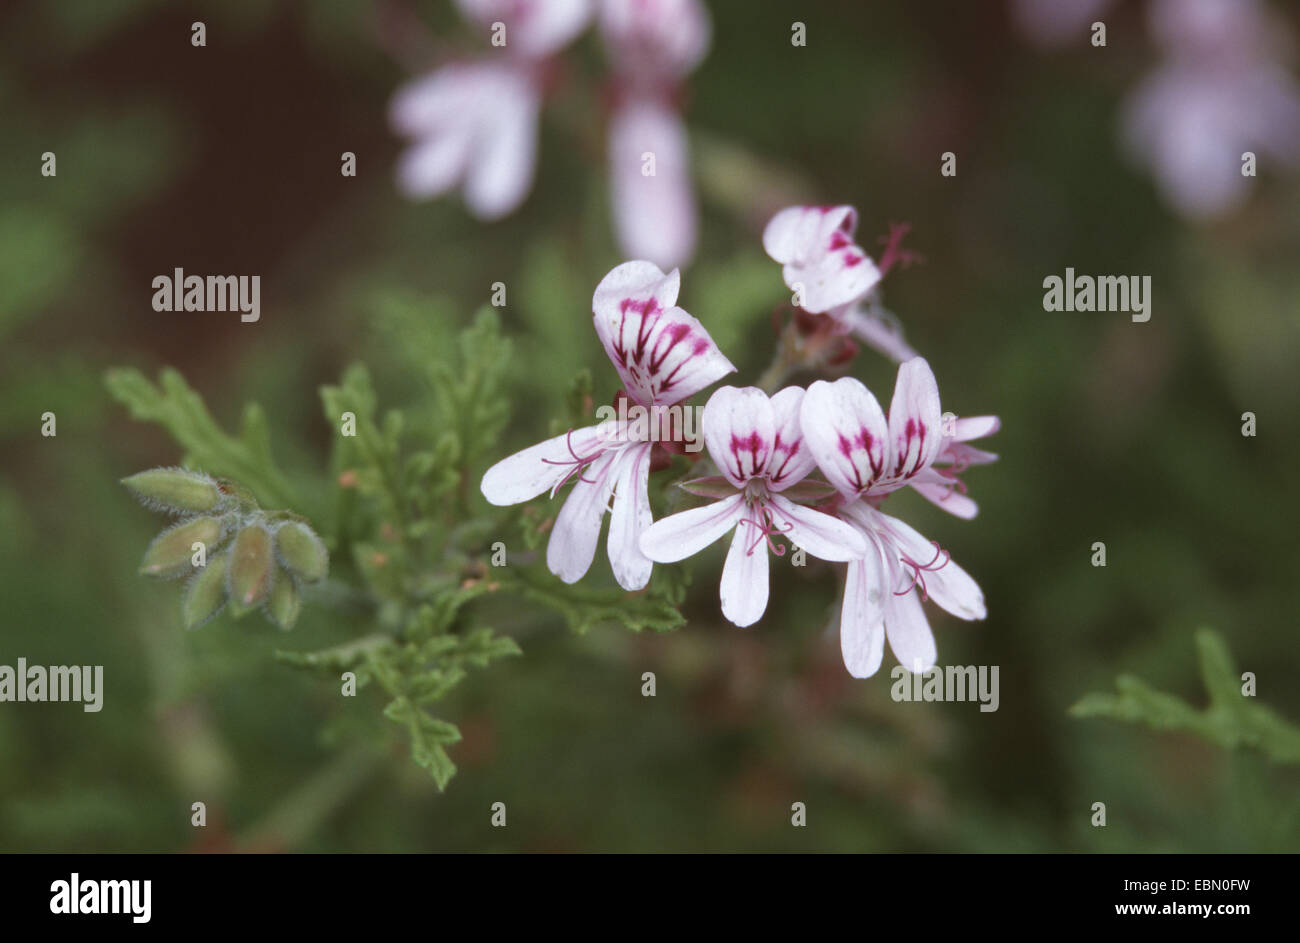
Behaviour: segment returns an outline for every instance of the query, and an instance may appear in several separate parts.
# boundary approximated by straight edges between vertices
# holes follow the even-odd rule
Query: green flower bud
[[[276,551],[281,564],[306,582],[315,582],[324,578],[328,569],[328,553],[321,539],[306,524],[292,521],[281,525],[275,532]]]
[[[193,544],[199,541],[206,546],[205,554],[215,550],[222,533],[221,521],[216,517],[205,516],[182,522],[161,532],[150,545],[141,564],[140,574],[165,578],[180,576],[192,570]]]
[[[218,613],[225,604],[227,596],[225,577],[228,569],[229,554],[223,553],[208,560],[207,565],[198,571],[188,584],[182,603],[183,623],[187,629],[197,628]]]
[[[228,572],[227,587],[235,608],[242,611],[257,605],[267,598],[274,580],[274,559],[272,551],[272,538],[270,532],[260,524],[250,524],[237,533],[231,549],[231,560]]]
[[[293,580],[289,574],[282,570],[276,574],[275,582],[267,602],[267,613],[277,626],[285,630],[291,629],[297,620],[301,607],[301,597]]]
[[[123,484],[135,493],[142,502],[151,508],[179,512],[204,512],[214,510],[222,501],[222,494],[216,483],[206,475],[177,468],[159,468],[138,473],[122,480]]]

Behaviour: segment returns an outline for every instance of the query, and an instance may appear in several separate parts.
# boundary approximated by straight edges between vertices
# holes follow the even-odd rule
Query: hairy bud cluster
[[[299,615],[303,585],[322,581],[328,572],[328,554],[324,543],[305,521],[288,511],[265,512],[247,490],[231,481],[180,468],[162,468],[143,471],[122,481],[147,507],[177,516],[177,521],[153,539],[139,567],[142,574],[164,579],[188,578],[182,600],[182,616],[185,628],[197,628],[218,614],[228,604],[237,617],[259,607],[269,620],[282,629],[291,629]]]

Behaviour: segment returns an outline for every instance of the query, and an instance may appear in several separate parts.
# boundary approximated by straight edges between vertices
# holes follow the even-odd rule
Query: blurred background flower
[[[1300,87],[1279,55],[1293,42],[1286,26],[1254,0],[1150,0],[1149,24],[1163,59],[1141,82],[1125,102],[1123,120],[1125,142],[1137,160],[1149,166],[1166,200],[1180,213],[1191,218],[1220,215],[1241,205],[1249,196],[1257,164],[1292,171],[1300,158]]]

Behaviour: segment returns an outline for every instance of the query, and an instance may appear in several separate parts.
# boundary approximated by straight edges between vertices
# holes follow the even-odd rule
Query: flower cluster
[[[413,198],[433,197],[460,187],[470,212],[487,221],[505,216],[519,206],[531,187],[537,160],[537,124],[553,58],[596,18],[612,71],[608,144],[615,229],[625,254],[669,267],[689,261],[696,241],[696,205],[688,168],[687,137],[678,108],[681,81],[704,57],[710,41],[710,20],[698,0],[457,0],[462,14],[489,37],[492,54],[477,59],[450,62],[399,90],[391,105],[390,121],[397,133],[414,140],[397,167],[399,186]]]
[[[264,512],[248,492],[234,483],[185,469],[163,468],[137,473],[121,482],[148,507],[178,516],[177,522],[159,534],[150,545],[140,567],[141,574],[166,579],[189,577],[181,604],[185,628],[195,628],[215,617],[228,603],[237,616],[259,607],[267,618],[282,629],[291,629],[299,615],[303,585],[325,579],[329,557],[322,541],[302,518],[287,512]]]
[[[530,500],[548,489],[552,494],[568,480],[577,480],[557,518],[548,546],[548,565],[563,581],[572,583],[584,576],[592,563],[604,513],[614,496],[607,551],[618,583],[629,591],[643,588],[649,581],[652,565],[639,543],[651,519],[648,485],[653,438],[638,436],[626,419],[611,419],[599,424],[567,432],[495,464],[484,476],[480,490],[492,504],[508,505]],[[680,281],[677,269],[666,275],[651,262],[635,261],[616,266],[599,284],[593,297],[594,328],[624,385],[625,395],[646,410],[661,409],[681,402],[735,370],[699,322],[676,304]]]
[[[877,672],[886,640],[905,668],[921,673],[936,664],[936,646],[921,604],[928,598],[960,619],[982,620],[987,612],[979,586],[941,547],[880,508],[891,493],[907,486],[955,516],[970,519],[978,510],[959,477],[965,469],[997,458],[969,443],[998,431],[997,417],[960,418],[941,412],[937,382],[926,360],[911,356],[902,363],[887,417],[870,390],[851,376],[768,393],[757,387],[720,387],[708,400],[700,417],[703,441],[717,474],[694,478],[680,487],[711,502],[652,521],[648,482],[655,448],[672,444],[633,428],[625,416],[572,430],[499,461],[484,474],[482,494],[496,506],[519,504],[574,482],[553,527],[547,550],[548,568],[567,583],[577,582],[592,565],[605,512],[611,510],[607,549],[614,577],[628,591],[646,587],[655,562],[672,563],[693,555],[731,534],[721,577],[721,605],[724,616],[738,626],[750,626],[764,615],[769,597],[769,555],[785,556],[783,540],[816,559],[847,564],[841,620],[842,651],[847,669],[858,678]],[[700,322],[678,305],[679,271],[665,273],[647,260],[617,265],[598,285],[592,301],[595,330],[624,386],[620,393],[649,414],[676,406],[735,370]],[[809,310],[841,318],[877,286],[881,271],[852,240],[854,209],[843,207],[793,207],[779,212],[766,229],[763,242]]]

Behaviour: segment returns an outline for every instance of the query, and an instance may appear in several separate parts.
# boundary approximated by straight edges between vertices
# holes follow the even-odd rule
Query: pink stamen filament
[[[579,480],[588,483],[595,483],[594,480],[584,478],[581,474],[582,470],[605,451],[604,447],[599,447],[591,454],[583,456],[578,454],[573,445],[572,441],[573,429],[566,434],[566,446],[571,456],[569,460],[554,460],[543,458],[543,463],[558,465],[573,465],[563,478],[554,485],[550,492],[550,497],[553,498],[560,488],[571,480],[577,475]]]
[[[970,466],[969,456],[954,449],[952,449],[949,461],[951,463],[944,467],[943,473],[953,477],[967,470]]]
[[[776,544],[773,539],[774,535],[786,534],[793,529],[793,523],[788,523],[783,527],[777,527],[774,523],[769,508],[763,507],[761,512],[762,516],[762,522],[748,518],[743,518],[739,523],[752,525],[758,532],[756,538],[746,551],[746,555],[752,555],[757,546],[765,540],[769,548],[774,555],[780,557],[785,555],[786,547]]]
[[[945,501],[952,496],[954,490],[963,494],[968,494],[968,487],[956,476],[965,468],[959,468],[955,466],[947,468],[935,467],[935,470],[942,476],[948,479],[946,492],[939,501]]]
[[[935,572],[943,568],[950,560],[950,554],[940,546],[937,541],[931,541],[936,550],[936,555],[929,563],[922,565],[918,563],[905,554],[900,554],[901,562],[912,569],[913,575],[911,584],[901,591],[896,591],[893,595],[900,596],[908,594],[919,586],[923,601],[928,601],[928,592],[924,577],[922,575],[923,571]]]
[[[889,223],[889,235],[878,238],[878,242],[885,246],[877,267],[882,279],[896,264],[901,264],[905,267],[922,260],[922,256],[912,251],[901,248],[901,243],[910,231],[910,224],[906,223],[897,224]]]

